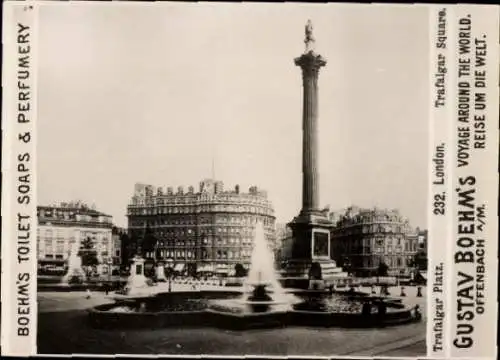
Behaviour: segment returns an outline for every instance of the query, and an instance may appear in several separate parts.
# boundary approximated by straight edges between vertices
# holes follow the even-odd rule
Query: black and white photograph
[[[347,4],[120,1],[4,1],[2,19],[2,124],[1,350],[2,356],[113,356],[313,358],[433,358],[492,359],[497,358],[498,246],[498,165],[499,35],[500,13],[496,5]]]
[[[426,356],[428,136],[428,10],[423,7],[383,6],[290,6],[250,4],[167,4],[156,6],[116,6],[99,4],[47,5],[39,7],[37,98],[37,276],[38,316],[37,351],[41,354],[84,354],[402,356]]]
[[[498,277],[492,276],[498,265],[498,211],[490,200],[498,197],[498,142],[499,16],[498,7],[449,5],[245,3],[134,1],[5,1],[3,7],[2,118],[1,356],[43,355],[212,357],[445,358],[495,359]]]
[[[428,10],[423,7],[385,6],[285,6],[266,4],[168,4],[152,6],[115,6],[99,4],[48,5],[40,7],[38,38],[37,238],[38,354],[102,354],[396,356],[426,356],[428,136]]]

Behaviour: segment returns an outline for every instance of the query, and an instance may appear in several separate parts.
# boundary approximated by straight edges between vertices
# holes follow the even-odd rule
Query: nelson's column
[[[289,224],[293,234],[293,238],[291,250],[291,257],[286,264],[284,277],[285,282],[292,286],[309,286],[308,279],[323,280],[327,283],[331,283],[337,278],[344,278],[348,275],[342,271],[330,257],[330,236],[333,224],[329,219],[327,214],[319,208],[318,169],[318,131],[317,127],[318,109],[318,76],[320,68],[326,65],[326,60],[314,51],[314,40],[311,21],[307,22],[305,29],[305,52],[299,57],[295,59],[295,64],[301,67],[303,82],[303,126],[302,193],[302,208],[299,214]]]

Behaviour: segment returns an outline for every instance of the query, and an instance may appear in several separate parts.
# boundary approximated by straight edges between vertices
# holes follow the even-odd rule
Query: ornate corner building
[[[355,207],[350,207],[344,212],[330,215],[336,226],[332,231],[332,254],[337,262],[341,264],[356,276],[368,276],[375,275],[381,262],[385,263],[388,267],[388,275],[408,275],[412,268],[414,259],[419,247],[419,234],[426,234],[411,227],[409,221],[396,210],[375,209],[362,209]]]
[[[84,204],[78,203],[63,203],[52,206],[37,206],[38,227],[37,232],[37,251],[39,272],[63,271],[70,254],[70,250],[76,242],[79,248],[83,240],[90,239],[95,250],[98,263],[96,269],[98,273],[108,273],[109,265],[113,263],[114,245],[112,238],[112,231],[113,225],[111,216],[91,208]]]
[[[274,209],[265,192],[252,185],[247,192],[241,192],[238,184],[232,191],[225,191],[222,182],[209,179],[200,182],[199,191],[195,191],[193,186],[189,186],[187,192],[180,186],[175,193],[173,187],[157,188],[150,185],[136,184],[134,193],[127,211],[129,236],[137,241],[144,238],[147,231],[156,239],[154,249],[143,249],[146,258],[168,262],[172,264],[175,271],[193,273],[199,272],[230,273],[238,262],[247,268],[249,266],[255,225],[258,221],[263,221],[266,237],[273,251],[276,246],[275,220]]]

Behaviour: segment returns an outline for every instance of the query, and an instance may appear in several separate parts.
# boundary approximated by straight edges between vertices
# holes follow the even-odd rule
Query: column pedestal
[[[328,218],[322,215],[312,214],[305,216],[302,214],[295,218],[288,224],[292,230],[293,238],[291,252],[291,258],[288,260],[283,273],[282,282],[285,287],[289,287],[305,289],[310,289],[310,281],[315,281],[322,280],[325,286],[336,285],[339,279],[346,279],[347,273],[337,266],[335,261],[331,259],[330,253],[331,245],[331,232],[333,225]]]

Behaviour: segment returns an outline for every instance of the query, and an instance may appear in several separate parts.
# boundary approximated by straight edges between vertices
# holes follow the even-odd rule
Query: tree
[[[235,269],[234,267],[235,273],[235,277],[243,277],[247,276],[247,271],[241,263],[237,263],[236,265],[235,263]]]
[[[82,266],[87,268],[87,273],[89,269],[99,263],[97,256],[97,251],[95,248],[93,241],[89,236],[82,241],[78,255],[81,256]]]
[[[127,233],[124,232],[120,234],[120,243],[121,267],[124,268],[128,266],[130,258],[134,255],[133,237],[129,237]]]
[[[410,265],[418,270],[426,271],[427,269],[427,256],[425,252],[423,251],[418,251],[412,259]]]
[[[153,231],[150,228],[147,224],[142,241],[141,247],[143,252],[153,252],[156,250],[156,246],[158,242],[158,240],[154,235]]]
[[[385,262],[381,261],[379,264],[377,271],[377,276],[388,276],[388,273],[389,267]]]

